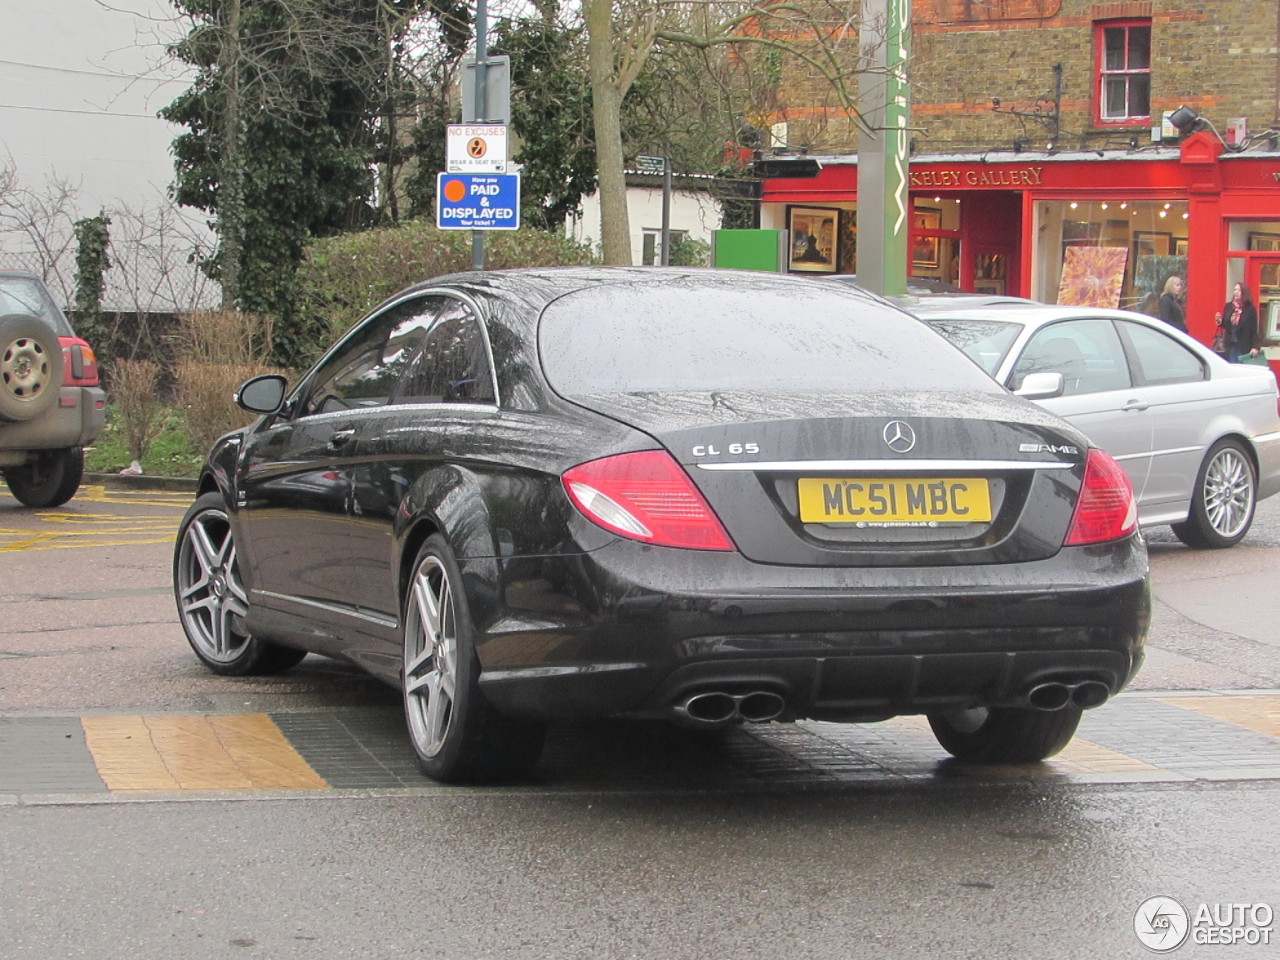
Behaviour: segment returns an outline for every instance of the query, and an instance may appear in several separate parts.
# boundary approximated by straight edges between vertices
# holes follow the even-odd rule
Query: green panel
[[[780,272],[782,266],[780,261],[781,237],[783,231],[771,229],[722,229],[713,232],[714,266],[770,272]]]

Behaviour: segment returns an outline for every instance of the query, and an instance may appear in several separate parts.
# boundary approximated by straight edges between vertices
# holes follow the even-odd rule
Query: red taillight
[[[1092,544],[1119,539],[1131,534],[1137,526],[1137,510],[1131,484],[1123,469],[1109,454],[1096,448],[1089,450],[1083,482],[1070,529],[1064,545],[1068,546]]]
[[[734,550],[733,545],[715,514],[679,464],[665,451],[651,450],[604,458],[578,465],[565,472],[562,478],[565,489],[575,506],[593,522],[623,537],[662,546],[721,551]]]
[[[99,382],[99,373],[94,352],[84,341],[78,338],[64,337],[60,339],[64,361],[64,386],[97,386]]]

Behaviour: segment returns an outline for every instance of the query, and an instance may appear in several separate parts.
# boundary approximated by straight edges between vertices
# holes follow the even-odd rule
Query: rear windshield
[[[989,374],[994,376],[1003,358],[1022,329],[1021,324],[987,320],[929,319],[928,323],[960,348]]]
[[[908,315],[850,290],[813,281],[790,284],[761,283],[746,276],[738,283],[683,281],[609,285],[577,291],[550,304],[543,313],[538,339],[542,362],[551,386],[565,396],[674,391],[779,390],[816,393],[913,389],[999,391],[995,384],[925,324]]]
[[[61,312],[50,299],[43,285],[30,278],[0,276],[0,316],[15,314],[24,314],[38,317],[46,321],[54,330],[58,336],[74,336],[73,331]]]

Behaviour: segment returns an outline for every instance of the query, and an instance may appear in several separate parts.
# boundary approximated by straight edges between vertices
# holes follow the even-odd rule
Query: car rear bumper
[[[105,413],[105,395],[102,389],[95,387],[63,387],[60,392],[59,403],[48,411],[30,420],[13,422],[0,421],[0,466],[18,466],[26,461],[32,452],[86,445],[98,437],[103,429]]]
[[[958,706],[1020,704],[1038,683],[1100,681],[1114,695],[1128,682],[1139,667],[1151,611],[1146,550],[1134,536],[1116,545],[1063,549],[1050,559],[1024,564],[914,568],[798,568],[754,564],[737,555],[664,550],[621,541],[596,552],[576,556],[503,560],[495,591],[468,591],[473,598],[488,597],[488,609],[475,609],[482,688],[496,707],[512,715],[539,718],[672,714],[683,699],[702,691],[770,691],[785,700],[784,718],[872,719]],[[494,576],[497,561],[475,560],[462,564],[469,586]]]

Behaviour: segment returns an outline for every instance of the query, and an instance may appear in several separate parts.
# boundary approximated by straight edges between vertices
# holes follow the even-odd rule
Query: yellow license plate
[[[799,478],[798,485],[800,519],[806,523],[937,523],[988,522],[991,518],[990,496],[986,478],[868,478],[846,479],[824,478]]]

